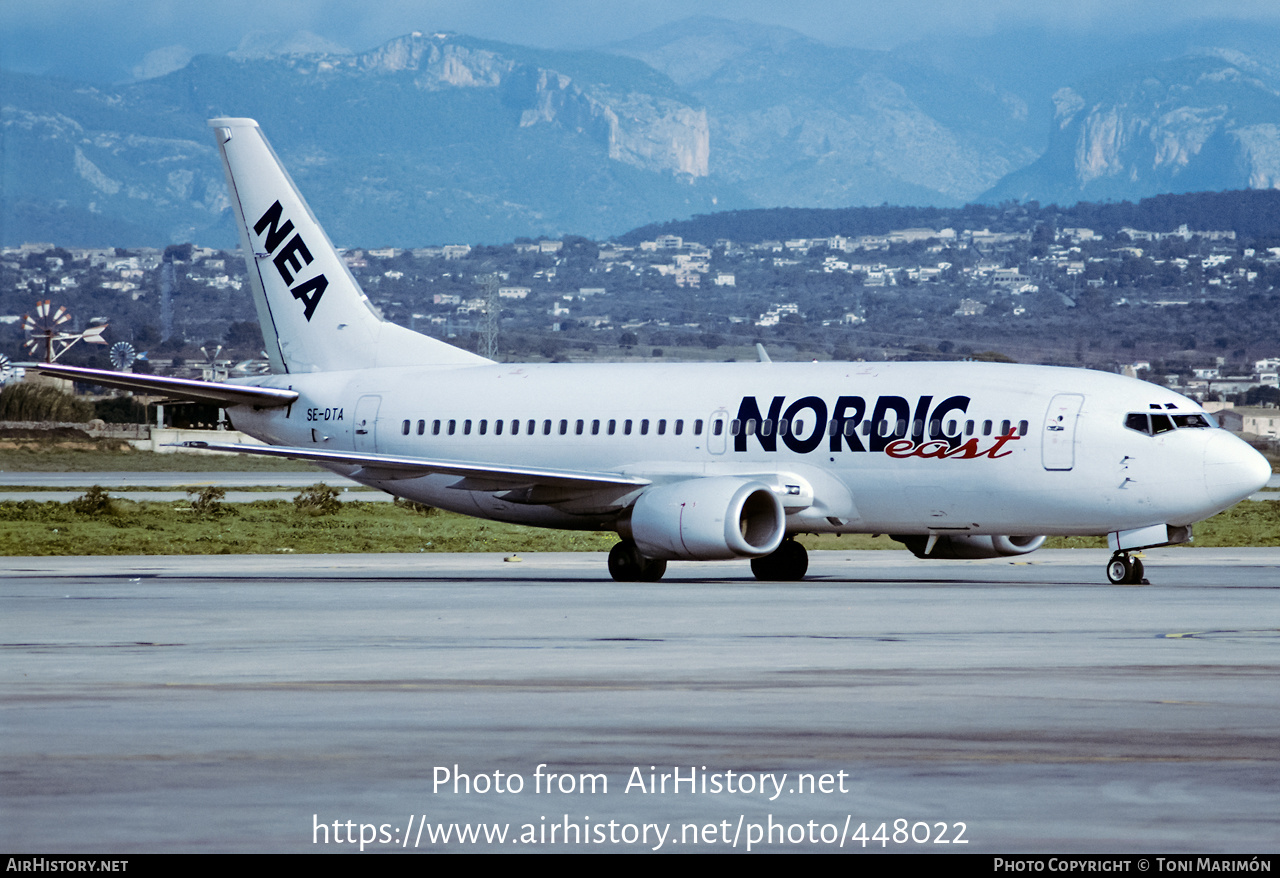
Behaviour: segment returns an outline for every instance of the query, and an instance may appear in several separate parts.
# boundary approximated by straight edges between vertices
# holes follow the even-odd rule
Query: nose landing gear
[[[1107,575],[1110,582],[1114,584],[1150,584],[1143,578],[1144,570],[1142,561],[1133,557],[1126,552],[1116,552],[1107,564]]]

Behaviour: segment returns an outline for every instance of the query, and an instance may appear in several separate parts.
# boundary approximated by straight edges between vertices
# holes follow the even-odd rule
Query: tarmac
[[[444,851],[796,851],[1269,853],[1280,847],[1279,633],[1280,549],[1173,549],[1147,552],[1148,586],[1111,586],[1104,579],[1105,550],[1057,550],[991,561],[919,561],[902,552],[815,552],[803,583],[757,583],[743,563],[674,564],[659,584],[613,584],[600,554],[386,555],[8,558],[0,582],[0,728],[0,843],[8,850],[46,853]]]

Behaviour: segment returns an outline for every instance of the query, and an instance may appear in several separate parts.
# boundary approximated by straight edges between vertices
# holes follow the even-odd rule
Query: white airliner
[[[669,560],[748,559],[757,578],[786,580],[803,578],[809,562],[798,533],[880,533],[892,535],[922,558],[982,558],[1028,554],[1052,534],[1107,535],[1114,554],[1106,569],[1111,582],[1142,582],[1143,570],[1134,550],[1189,541],[1191,524],[1231,506],[1266,484],[1272,471],[1264,457],[1214,423],[1194,401],[1158,386],[1110,374],[1075,369],[983,363],[811,363],[691,364],[499,364],[383,320],[370,304],[253,120],[221,117],[210,121],[222,155],[258,315],[274,373],[222,384],[50,365],[41,371],[90,382],[219,403],[237,428],[274,446],[256,448],[211,444],[205,447],[309,460],[360,483],[421,503],[487,519],[558,528],[617,532],[622,538],[609,555],[610,575],[621,581],[657,581]]]

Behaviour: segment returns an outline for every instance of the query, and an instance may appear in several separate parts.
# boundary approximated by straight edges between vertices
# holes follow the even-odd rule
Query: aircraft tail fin
[[[487,359],[381,319],[328,238],[254,120],[238,118],[210,119],[224,166],[259,321],[273,370],[284,372],[314,372],[408,365],[472,365],[488,363]]]

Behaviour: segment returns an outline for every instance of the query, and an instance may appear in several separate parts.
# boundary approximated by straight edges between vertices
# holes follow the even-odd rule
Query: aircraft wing
[[[299,398],[297,391],[224,383],[210,382],[153,375],[147,375],[46,363],[31,367],[41,373],[103,386],[161,395],[180,400],[220,404],[224,406],[249,405],[260,407],[276,407],[289,405]]]
[[[499,490],[508,491],[520,488],[640,488],[651,484],[650,480],[616,473],[550,469],[464,462],[377,454],[278,446],[252,446],[191,441],[180,444],[186,447],[207,450],[263,455],[358,467],[350,476],[357,479],[392,480],[413,478],[436,474],[461,476],[466,482],[457,486],[472,490]]]

